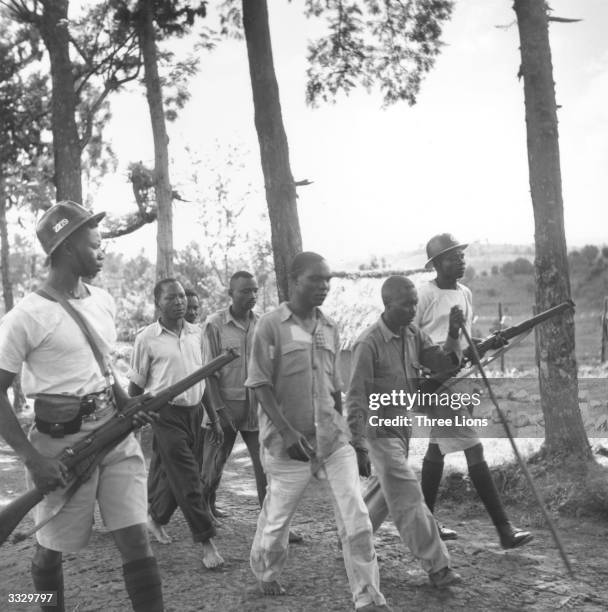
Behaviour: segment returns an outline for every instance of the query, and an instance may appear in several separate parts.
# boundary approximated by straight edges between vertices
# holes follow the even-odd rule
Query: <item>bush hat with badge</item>
[[[429,258],[424,267],[429,267],[434,260],[447,253],[458,249],[463,250],[468,247],[468,243],[459,243],[450,233],[443,233],[432,237],[428,242],[426,246],[427,257]]]
[[[93,213],[85,208],[81,205],[69,200],[65,200],[57,203],[47,210],[42,216],[38,222],[36,228],[36,233],[38,238],[45,253],[49,256],[55,251],[60,244],[77,230],[84,225],[91,222],[98,223],[106,214],[105,212]]]

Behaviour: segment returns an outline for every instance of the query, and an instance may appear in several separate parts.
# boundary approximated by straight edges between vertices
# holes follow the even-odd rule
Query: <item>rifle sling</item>
[[[45,298],[58,303],[68,314],[74,321],[82,332],[89,344],[101,372],[107,383],[108,387],[113,387],[110,375],[110,368],[103,355],[95,339],[93,330],[91,330],[84,317],[69,303],[67,299],[53,288],[49,287],[46,289],[39,289],[37,293]]]

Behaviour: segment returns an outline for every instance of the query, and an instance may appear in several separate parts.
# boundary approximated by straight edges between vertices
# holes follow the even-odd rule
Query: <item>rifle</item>
[[[477,351],[480,356],[493,347],[497,338],[502,338],[507,341],[519,335],[529,331],[537,325],[553,317],[561,314],[569,310],[574,310],[575,303],[571,300],[568,300],[556,306],[546,310],[518,324],[495,332],[482,340],[476,347]],[[470,363],[474,363],[474,358],[470,345],[464,352],[464,359]]]
[[[553,317],[574,309],[575,304],[572,300],[568,300],[556,306],[546,310],[516,325],[494,332],[485,338],[476,346],[478,354],[481,356],[494,346],[497,338],[501,338],[507,341],[529,331],[539,324]],[[423,379],[420,384],[420,391],[427,393],[432,393],[437,392],[441,388],[447,389],[450,385],[446,383],[465,365],[474,363],[474,355],[470,346],[463,352],[463,363],[451,370],[447,371],[437,372]],[[503,343],[507,350],[511,346]],[[498,355],[493,355],[490,361],[494,359]]]
[[[203,379],[208,377],[239,356],[235,349],[228,349],[201,368],[155,395],[138,396],[127,399],[126,393],[122,400],[117,398],[118,411],[111,419],[72,446],[64,449],[57,457],[66,467],[72,478],[64,496],[64,503],[86,479],[109,451],[140,426],[133,423],[133,416],[138,412],[157,412],[172,399]],[[19,496],[0,511],[0,546],[4,543],[26,514],[43,499],[45,494],[36,487]],[[41,527],[43,523],[35,526],[31,533]],[[18,540],[23,538],[16,536]]]

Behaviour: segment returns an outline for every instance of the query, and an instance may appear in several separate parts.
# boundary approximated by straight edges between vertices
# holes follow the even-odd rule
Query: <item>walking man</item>
[[[497,530],[502,548],[509,549],[519,547],[531,541],[534,537],[530,533],[516,528],[510,523],[491,474],[484,457],[483,446],[474,427],[451,425],[432,428],[429,444],[423,461],[421,483],[425,501],[430,510],[434,511],[436,499],[444,465],[444,457],[447,453],[464,451],[470,478]],[[458,243],[451,234],[441,234],[433,237],[427,244],[428,265],[432,264],[436,272],[436,278],[423,284],[419,289],[419,302],[415,320],[418,327],[436,341],[445,336],[449,325],[449,313],[454,306],[458,306],[464,313],[464,322],[470,336],[473,316],[472,294],[469,288],[459,282],[466,268],[464,251],[468,245]],[[466,408],[454,411],[450,406],[436,406],[431,409],[434,417],[470,416]],[[454,539],[458,536],[453,530],[442,527],[443,539]],[[458,335],[462,350],[466,341]]]
[[[259,317],[252,310],[255,306],[258,287],[253,275],[245,271],[238,271],[232,275],[229,285],[230,306],[211,315],[206,321],[205,332],[212,359],[221,354],[226,348],[238,347],[240,357],[223,368],[214,376],[207,380],[209,397],[219,418],[224,436],[223,444],[218,446],[209,442],[214,430],[206,430],[205,437],[202,474],[204,495],[213,515],[219,518],[227,515],[216,508],[216,494],[225,464],[231,453],[239,430],[252,460],[259,502],[261,506],[266,490],[266,479],[260,462],[259,453],[257,406],[253,392],[244,387],[253,340],[254,328]]]
[[[416,393],[420,365],[438,371],[457,369],[460,359],[457,338],[462,312],[455,308],[450,314],[450,331],[443,348],[433,343],[428,336],[411,325],[416,311],[417,297],[413,283],[405,277],[391,275],[382,286],[381,293],[384,311],[378,321],[365,330],[356,340],[353,349],[352,372],[346,403],[349,424],[361,476],[370,476],[370,458],[376,472],[380,487],[373,504],[368,501],[371,522],[377,529],[389,512],[402,540],[428,573],[430,582],[437,587],[444,587],[461,582],[461,577],[450,568],[450,558],[431,513],[425,504],[417,478],[408,462],[408,445],[411,429],[406,420],[402,425],[384,424],[383,419],[392,420],[410,414],[400,405],[381,406],[374,411],[374,420],[370,408],[372,395],[397,392]]]
[[[179,505],[190,528],[193,540],[202,544],[202,563],[208,569],[220,567],[223,563],[212,539],[215,534],[212,518],[203,498],[197,454],[201,434],[204,381],[190,388],[160,410],[158,422],[154,424],[153,453],[148,476],[149,528],[160,542],[167,544],[170,540],[164,528]],[[155,393],[178,381],[201,367],[209,361],[201,327],[185,322],[186,298],[183,286],[172,277],[158,281],[154,289],[155,303],[160,313],[159,320],[144,328],[136,337],[129,374],[129,395],[134,396],[147,392]],[[222,433],[212,408],[211,420],[220,442]]]
[[[267,595],[282,595],[285,591],[279,581],[287,557],[289,524],[307,485],[313,476],[327,483],[342,544],[344,561],[355,608],[368,611],[388,609],[379,588],[379,574],[370,521],[361,494],[356,459],[341,412],[341,381],[339,375],[339,339],[336,325],[320,311],[329,289],[330,271],[324,259],[316,253],[304,252],[295,256],[290,268],[292,285],[290,299],[260,318],[254,335],[253,348],[246,385],[254,390],[262,409],[260,413],[260,438],[262,462],[268,481],[267,491],[259,517],[250,557],[251,566],[262,592]]]
[[[117,409],[106,369],[103,373],[84,334],[70,315],[50,293],[68,300],[99,338],[101,351],[106,360],[116,339],[114,302],[108,292],[82,281],[96,275],[101,269],[104,258],[100,233],[96,226],[106,213],[93,214],[72,201],[62,201],[53,206],[43,214],[36,228],[38,238],[50,261],[49,273],[42,287],[45,297],[37,293],[30,294],[5,315],[0,326],[0,429],[3,437],[26,464],[28,482],[48,494],[33,510],[36,524],[54,513],[65,497],[67,472],[65,466],[55,458],[63,449],[73,445],[112,418]],[[34,589],[39,592],[57,591],[57,602],[41,609],[64,611],[63,554],[76,552],[86,546],[91,534],[96,500],[104,523],[110,531],[122,558],[124,581],[134,610],[144,612],[163,611],[161,581],[156,560],[150,546],[146,529],[146,479],[145,464],[141,449],[132,434],[109,452],[87,481],[82,484],[52,519],[37,532],[37,543],[31,567]],[[23,364],[22,384],[27,397],[34,398],[35,424],[27,438],[13,413],[6,392]],[[49,404],[47,394],[63,394],[67,401],[64,405]],[[151,422],[152,418],[140,413],[139,422]]]

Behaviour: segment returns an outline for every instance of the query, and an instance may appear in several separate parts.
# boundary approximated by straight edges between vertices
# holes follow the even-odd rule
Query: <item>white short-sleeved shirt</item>
[[[449,327],[449,316],[451,308],[456,305],[461,307],[465,316],[466,331],[471,332],[473,313],[472,294],[469,288],[459,283],[456,289],[440,289],[436,284],[435,280],[431,280],[418,287],[418,305],[414,322],[417,327],[428,334],[435,343],[443,343],[446,339]],[[465,347],[461,338],[461,348]]]
[[[129,380],[147,392],[155,394],[191,374],[209,361],[209,349],[202,329],[198,326],[184,321],[182,330],[179,336],[166,328],[158,321],[142,329],[136,337],[128,376]],[[191,406],[200,404],[206,383],[201,381],[173,399],[171,403],[176,405]]]
[[[76,323],[60,304],[33,293],[27,296],[0,320],[0,369],[16,373],[23,364],[22,384],[24,392],[29,398],[39,393],[64,393],[83,395],[103,390],[106,383],[89,343]],[[106,291],[94,286],[86,285],[90,295],[81,299],[69,299],[70,303],[96,332],[101,342],[100,350],[107,357],[116,341],[115,316],[116,307],[113,298]]]

